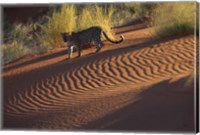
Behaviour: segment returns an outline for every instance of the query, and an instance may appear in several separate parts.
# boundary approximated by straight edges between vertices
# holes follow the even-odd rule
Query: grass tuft
[[[178,3],[162,3],[159,5],[157,7],[154,11],[154,15],[152,23],[153,27],[154,25],[156,29],[156,36],[159,37],[166,37],[179,34],[180,35],[182,35],[195,32],[194,31],[195,7],[196,6],[195,3],[184,2]]]
[[[126,3],[125,6],[131,13],[136,15],[138,19],[139,18],[148,17],[152,15],[153,11],[157,6],[157,4],[153,3]]]
[[[13,44],[2,45],[1,48],[2,53],[3,51],[3,63],[8,63],[21,57],[25,55],[30,54],[31,50],[27,47],[26,47],[23,45],[16,42],[11,43]]]
[[[63,41],[61,37],[61,32],[71,32],[75,30],[76,24],[76,9],[74,5],[63,5],[60,10],[61,11],[55,10],[54,10],[51,16],[46,18],[48,18],[48,23],[44,25],[41,26],[42,30],[42,34],[40,38],[41,43],[50,49],[57,47],[61,47],[63,43]]]
[[[112,38],[114,38],[113,34],[111,30],[111,29],[113,26],[113,20],[112,22],[113,13],[114,13],[116,9],[112,6],[107,7],[109,8],[104,8],[100,6],[94,5],[92,6],[87,6],[83,8],[78,18],[78,27],[77,31],[80,31],[88,28],[94,26],[99,26]]]

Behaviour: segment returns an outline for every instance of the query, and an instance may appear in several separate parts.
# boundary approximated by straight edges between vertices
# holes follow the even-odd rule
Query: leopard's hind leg
[[[97,47],[96,52],[96,53],[99,52],[104,45],[102,42],[103,41],[100,41],[96,43],[96,49]]]
[[[82,56],[81,55],[81,49],[82,49],[81,45],[77,45],[78,51],[78,57]]]

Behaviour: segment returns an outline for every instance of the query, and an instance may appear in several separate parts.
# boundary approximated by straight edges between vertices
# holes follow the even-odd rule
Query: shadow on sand
[[[191,132],[195,132],[194,122],[195,124],[194,111],[194,87],[182,87],[186,79],[187,81],[188,75],[172,83],[168,80],[163,81],[156,84],[148,88],[142,92],[138,95],[141,99],[135,102],[130,104],[123,108],[98,120],[88,124],[84,127],[81,127],[81,129],[88,130],[94,130],[96,129],[100,131],[114,131],[137,132]]]

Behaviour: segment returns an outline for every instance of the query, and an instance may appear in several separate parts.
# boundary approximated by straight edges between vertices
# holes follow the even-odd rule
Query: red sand
[[[71,130],[81,130],[85,129],[96,130],[107,130],[150,131],[181,132],[185,131],[194,132],[194,88],[184,86],[189,77],[187,76],[193,73],[194,69],[194,36],[192,35],[160,41],[152,40],[153,28],[148,28],[143,24],[135,24],[115,29],[117,33],[122,33],[126,38],[125,42],[119,45],[113,45],[107,42],[104,48],[98,54],[92,54],[96,49],[89,49],[83,50],[81,57],[67,62],[67,51],[65,48],[56,50],[43,54],[29,57],[25,57],[17,61],[4,66],[3,69],[4,111],[4,129],[42,129]]]

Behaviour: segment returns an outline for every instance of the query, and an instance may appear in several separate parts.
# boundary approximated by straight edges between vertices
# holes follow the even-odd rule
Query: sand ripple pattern
[[[31,115],[35,113],[42,113],[47,112],[53,110],[61,110],[67,108],[78,106],[95,98],[96,97],[100,97],[102,93],[110,95],[115,93],[118,90],[110,89],[103,91],[105,87],[109,87],[131,83],[134,87],[134,84],[147,84],[157,80],[162,80],[180,74],[186,74],[193,71],[194,65],[194,42],[193,37],[187,37],[157,44],[152,47],[147,47],[140,49],[128,48],[120,53],[122,54],[112,55],[109,57],[105,57],[99,60],[89,61],[80,66],[76,68],[71,72],[67,71],[38,81],[37,83],[33,83],[28,89],[8,99],[5,104],[4,108],[6,113],[14,116]],[[84,94],[84,96],[80,96]]]

